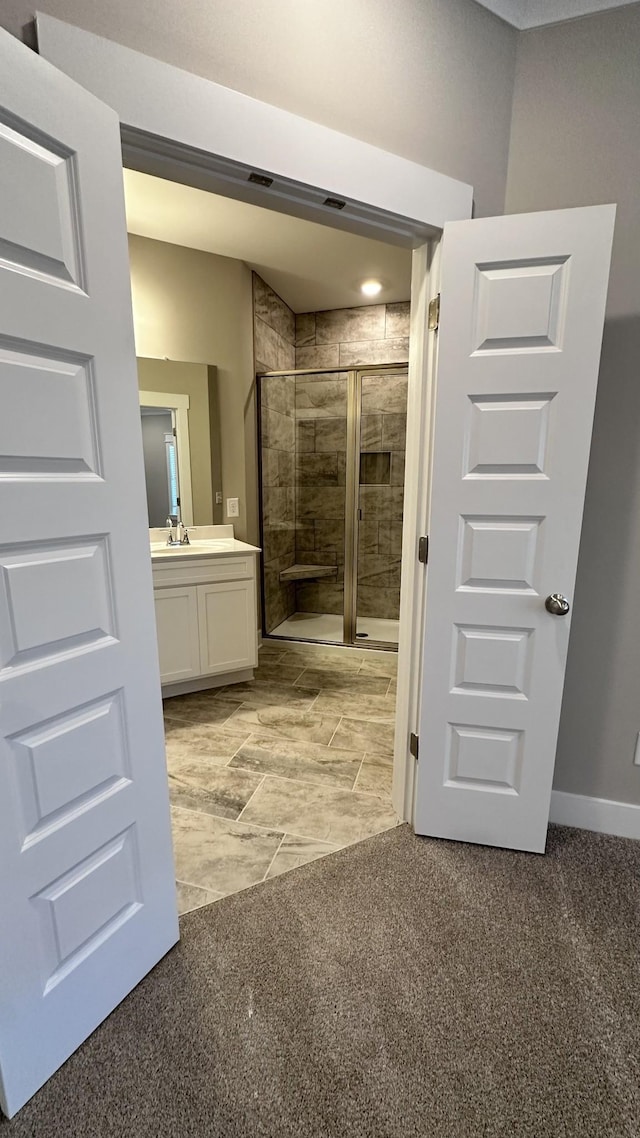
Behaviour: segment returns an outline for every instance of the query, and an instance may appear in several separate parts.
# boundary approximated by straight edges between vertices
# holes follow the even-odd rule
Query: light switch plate
[[[226,504],[226,511],[227,517],[239,517],[239,500],[236,496],[236,498],[228,498]]]

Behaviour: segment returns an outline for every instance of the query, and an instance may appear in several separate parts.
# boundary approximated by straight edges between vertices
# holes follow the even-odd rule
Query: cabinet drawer
[[[219,558],[185,559],[178,563],[177,556],[175,562],[153,565],[153,582],[155,588],[163,588],[167,586],[210,583],[253,578],[255,574],[255,554]]]

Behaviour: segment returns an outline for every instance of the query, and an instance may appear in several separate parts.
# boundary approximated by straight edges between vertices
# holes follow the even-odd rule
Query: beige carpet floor
[[[296,1138],[521,1138],[633,1138],[640,1134],[640,844],[562,828],[551,828],[545,857],[418,839],[405,825],[200,909],[182,919],[182,941],[13,1121],[0,1123],[0,1138],[136,1136]]]

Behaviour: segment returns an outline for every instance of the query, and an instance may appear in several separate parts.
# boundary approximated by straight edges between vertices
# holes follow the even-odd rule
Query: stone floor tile
[[[363,752],[343,750],[303,740],[293,741],[275,737],[264,737],[256,734],[251,736],[240,748],[230,763],[231,767],[313,783],[351,790],[363,760]]]
[[[302,838],[286,834],[282,843],[267,873],[267,879],[283,873],[336,851],[340,847],[329,843],[322,842],[312,839]]]
[[[317,786],[281,778],[267,777],[252,798],[241,816],[241,821],[339,845],[345,845],[390,828],[396,824],[396,816],[390,804],[384,803],[373,795]]]
[[[255,884],[263,879],[281,843],[283,833],[185,809],[173,807],[171,812],[174,836],[174,851],[177,879],[220,894],[226,895]]]

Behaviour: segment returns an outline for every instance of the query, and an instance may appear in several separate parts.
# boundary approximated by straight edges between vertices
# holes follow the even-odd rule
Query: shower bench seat
[[[332,565],[295,564],[280,572],[280,582],[282,583],[321,578],[337,578],[337,566]]]

